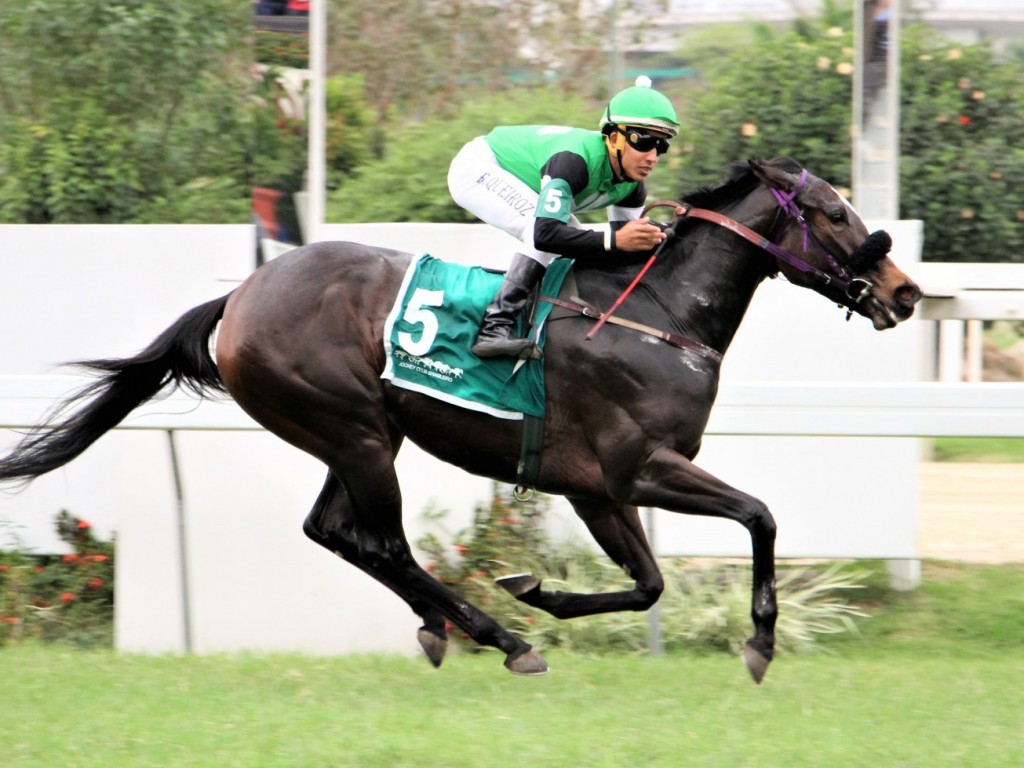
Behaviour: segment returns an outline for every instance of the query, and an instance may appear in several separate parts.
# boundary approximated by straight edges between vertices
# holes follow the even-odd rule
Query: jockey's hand
[[[641,252],[654,249],[666,239],[666,234],[660,227],[651,223],[648,217],[627,222],[615,232],[615,249],[633,252]]]

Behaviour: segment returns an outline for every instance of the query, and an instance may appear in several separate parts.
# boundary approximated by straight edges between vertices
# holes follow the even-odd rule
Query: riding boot
[[[471,351],[480,358],[506,356],[527,358],[539,357],[539,351],[531,340],[514,337],[516,316],[525,306],[532,290],[540,281],[546,270],[544,265],[522,254],[516,253],[493,302],[486,308],[481,327]]]

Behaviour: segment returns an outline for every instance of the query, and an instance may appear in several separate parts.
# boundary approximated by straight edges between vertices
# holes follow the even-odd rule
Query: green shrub
[[[259,63],[285,68],[296,68],[305,69],[309,67],[309,42],[307,34],[301,34],[255,29],[254,52],[255,60]]]
[[[88,522],[61,510],[56,519],[56,529],[60,538],[73,549],[69,554],[36,556],[26,553],[15,540],[9,550],[0,550],[0,644],[34,638],[49,642],[60,641],[83,647],[112,645],[113,635],[115,545],[96,538]]]

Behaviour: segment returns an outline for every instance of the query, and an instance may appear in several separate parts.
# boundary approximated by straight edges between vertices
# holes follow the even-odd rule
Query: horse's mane
[[[682,201],[692,207],[713,210],[718,210],[728,204],[744,197],[760,182],[747,163],[734,163],[726,169],[724,181],[714,187],[701,187],[682,196]],[[790,157],[778,157],[767,164],[798,175],[803,167]],[[758,162],[765,163],[759,157]]]

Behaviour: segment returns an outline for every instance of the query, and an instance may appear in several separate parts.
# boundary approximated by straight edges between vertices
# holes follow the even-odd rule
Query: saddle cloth
[[[502,274],[446,262],[426,254],[412,260],[385,325],[383,342],[386,355],[386,366],[381,376],[395,386],[428,395],[452,404],[506,419],[522,419],[524,415],[543,417],[544,412],[543,360],[522,361],[506,357],[479,359],[470,351],[487,305],[492,301],[503,279]],[[541,288],[543,295],[556,295],[572,263],[570,259],[556,259],[546,272]],[[546,337],[545,322],[553,306],[548,302],[538,302],[534,308],[531,335],[542,350]],[[518,332],[523,333],[525,321],[520,318]]]

